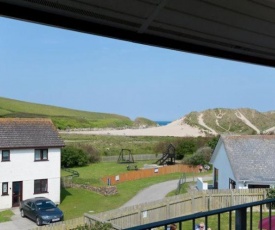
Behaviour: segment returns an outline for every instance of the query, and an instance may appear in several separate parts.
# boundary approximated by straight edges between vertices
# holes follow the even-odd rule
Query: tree
[[[180,160],[184,158],[184,156],[193,154],[195,151],[195,144],[193,140],[185,140],[181,142],[176,146],[176,159]]]
[[[212,148],[212,150],[214,150],[219,140],[220,136],[217,136],[215,137],[211,140],[208,142],[208,146]]]
[[[87,154],[81,149],[71,146],[67,146],[61,150],[61,166],[66,168],[70,167],[83,166],[87,165],[89,162]]]

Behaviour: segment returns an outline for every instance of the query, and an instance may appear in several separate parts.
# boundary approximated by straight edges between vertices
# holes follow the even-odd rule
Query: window
[[[49,192],[48,191],[48,180],[46,179],[41,179],[39,180],[35,180],[34,183],[34,194],[45,193]]]
[[[48,159],[48,150],[46,149],[36,149],[35,152],[35,161],[47,161]]]
[[[3,182],[2,185],[2,195],[8,195],[8,182]]]
[[[8,150],[2,150],[2,161],[10,161],[10,151]]]

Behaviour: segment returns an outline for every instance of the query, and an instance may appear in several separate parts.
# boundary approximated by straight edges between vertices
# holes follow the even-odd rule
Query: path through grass
[[[62,189],[61,197],[61,201],[60,208],[64,211],[66,219],[69,219],[79,217],[83,215],[83,213],[96,213],[114,209],[121,207],[125,203],[137,194],[141,190],[154,184],[159,183],[170,180],[179,179],[183,173],[174,173],[172,174],[163,175],[132,181],[124,182],[117,185],[118,194],[111,196],[105,196],[97,194],[93,192],[87,191],[83,189],[76,189],[70,188],[66,189]],[[75,181],[84,181],[93,185],[101,186],[104,185],[100,181],[101,178],[108,175],[116,175],[123,172],[127,172],[125,164],[109,163],[99,163],[97,164],[93,164],[87,167],[75,168],[80,174],[80,178]],[[144,163],[149,163],[147,162],[138,162],[139,167],[142,167]],[[62,172],[63,176],[68,172]],[[193,174],[189,174],[189,176],[193,176]]]

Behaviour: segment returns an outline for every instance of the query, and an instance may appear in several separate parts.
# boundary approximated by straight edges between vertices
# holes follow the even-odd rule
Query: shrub
[[[184,161],[184,163],[191,165],[200,165],[208,164],[209,160],[210,161],[212,150],[210,147],[205,147],[201,148],[195,153],[191,156],[187,157]]]
[[[87,165],[89,162],[87,154],[81,149],[71,146],[67,146],[63,148],[61,152],[61,166],[66,168],[70,167],[83,166]]]
[[[83,144],[76,146],[80,149],[84,151],[83,152],[87,155],[89,163],[93,163],[100,162],[100,154],[98,150],[91,145],[87,144]]]
[[[185,155],[189,155],[194,153],[195,151],[195,145],[193,140],[187,140],[180,142],[176,147],[176,159],[180,160],[184,158]]]
[[[214,150],[219,140],[220,136],[217,136],[215,137],[211,140],[208,142],[208,146],[212,148],[212,150]]]

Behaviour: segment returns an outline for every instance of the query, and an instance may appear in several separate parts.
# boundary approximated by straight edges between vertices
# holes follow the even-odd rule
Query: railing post
[[[246,229],[247,223],[247,221],[246,208],[244,208],[236,210],[235,226],[235,229],[238,230],[242,230]]]

